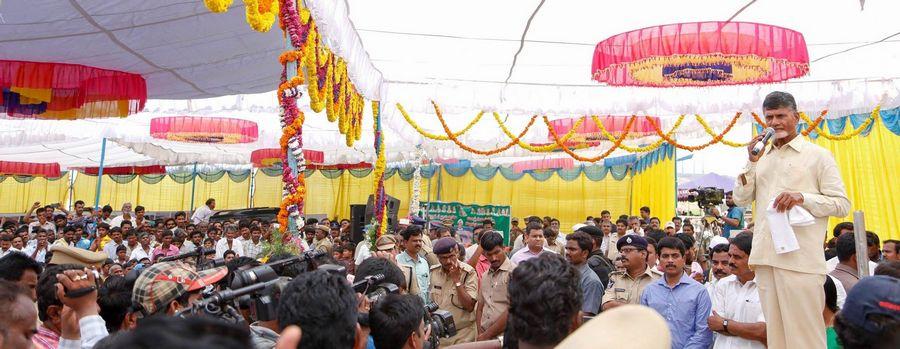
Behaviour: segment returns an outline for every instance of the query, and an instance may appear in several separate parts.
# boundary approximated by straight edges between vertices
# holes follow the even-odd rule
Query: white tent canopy
[[[813,114],[827,107],[830,117],[868,111],[880,103],[885,108],[900,106],[900,38],[890,24],[900,9],[897,1],[869,1],[861,12],[859,1],[754,1],[741,12],[747,1],[558,1],[527,0],[432,2],[411,1],[305,0],[330,48],[348,61],[350,77],[366,98],[382,100],[388,162],[400,164],[416,159],[419,147],[431,158],[473,159],[476,164],[505,164],[529,158],[566,157],[563,153],[535,154],[516,147],[490,158],[466,153],[451,142],[430,141],[418,135],[393,106],[401,102],[423,128],[437,134],[443,133],[429,102],[437,101],[453,130],[461,129],[481,110],[500,112],[513,133],[518,133],[532,115],[547,114],[552,119],[588,114],[611,115],[652,115],[661,117],[665,129],[681,114],[700,114],[720,131],[737,111],[745,113],[727,139],[745,142],[749,137],[750,111],[758,110],[764,95],[775,89],[795,93],[801,108]],[[276,55],[287,47],[277,26],[268,33],[253,32],[245,22],[242,2],[236,1],[226,14],[210,13],[199,0],[119,1],[85,0],[59,1],[0,1],[0,59],[75,63],[142,74],[147,79],[149,98],[174,100],[151,100],[144,112],[124,119],[58,121],[5,119],[0,124],[0,160],[58,162],[65,168],[99,165],[100,139],[108,138],[106,166],[158,164],[179,165],[198,163],[247,165],[252,150],[277,146],[280,133],[277,104],[272,92],[281,72]],[[615,34],[652,25],[693,21],[728,20],[781,25],[804,34],[812,61],[809,76],[778,84],[700,88],[631,88],[604,86],[589,79],[594,44]],[[149,120],[154,116],[191,115],[248,118],[260,124],[259,141],[241,145],[186,144],[149,138]],[[326,164],[374,161],[371,131],[350,148],[324,115],[311,115],[305,97],[300,104],[307,113],[303,146],[326,152]],[[476,148],[494,148],[509,142],[489,114],[461,140]],[[679,130],[678,140],[690,144],[710,139],[690,116]],[[524,139],[531,142],[548,142],[546,129],[539,119]],[[609,143],[578,152],[588,157],[606,151]],[[655,137],[627,141],[631,144],[650,143]],[[372,130],[371,117],[365,118],[364,130]],[[626,154],[619,149],[610,156]]]

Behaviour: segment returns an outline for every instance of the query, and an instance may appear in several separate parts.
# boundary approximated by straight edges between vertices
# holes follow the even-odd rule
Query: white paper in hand
[[[788,216],[788,212],[778,212],[774,207],[774,198],[769,204],[766,211],[767,219],[771,233],[776,254],[786,253],[798,250],[800,248],[794,231],[790,223]]]

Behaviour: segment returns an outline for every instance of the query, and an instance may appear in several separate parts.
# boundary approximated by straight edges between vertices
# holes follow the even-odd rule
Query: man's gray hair
[[[797,106],[796,102],[794,98],[790,93],[779,91],[775,91],[768,94],[765,98],[763,104],[763,110],[769,110],[782,108],[786,107],[792,109],[793,111],[797,111]]]

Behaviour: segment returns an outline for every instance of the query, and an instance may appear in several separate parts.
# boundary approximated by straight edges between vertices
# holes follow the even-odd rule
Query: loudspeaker
[[[387,225],[392,231],[396,231],[398,222],[398,212],[400,205],[400,200],[386,194],[386,199],[385,208],[387,212]],[[365,221],[369,223],[374,215],[374,195],[369,195],[365,209]]]
[[[366,216],[366,205],[350,205],[350,222],[351,238],[353,243],[356,244],[364,240],[364,227],[367,223]]]

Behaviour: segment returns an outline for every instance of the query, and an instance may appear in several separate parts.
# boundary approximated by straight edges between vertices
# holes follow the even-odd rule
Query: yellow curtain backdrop
[[[630,184],[629,176],[621,181],[614,180],[611,175],[601,181],[589,181],[583,174],[569,183],[556,175],[545,181],[537,181],[527,175],[516,181],[508,180],[498,173],[490,181],[481,181],[470,172],[460,177],[453,177],[443,169],[440,176],[441,188],[441,201],[480,204],[511,205],[513,216],[522,217],[531,215],[550,216],[560,219],[564,231],[568,231],[572,225],[583,222],[586,216],[598,216],[605,208],[616,215],[627,213]],[[354,204],[365,204],[373,189],[373,176],[355,178],[347,171],[335,179],[327,179],[318,171],[306,179],[307,193],[304,211],[310,214],[325,214],[331,217],[349,218],[349,205]],[[258,171],[255,181],[254,204],[259,207],[277,207],[280,199],[281,187],[280,176],[268,176]],[[398,174],[385,181],[386,193],[401,201],[397,217],[404,217],[408,215],[409,200],[412,194],[412,181],[403,181]],[[438,186],[438,174],[429,179],[422,178],[420,200],[427,201],[429,189],[433,200],[437,200]]]
[[[631,177],[632,185],[632,191],[630,197],[630,215],[638,215],[640,207],[646,206],[650,208],[651,217],[658,217],[663,222],[669,221],[675,214],[675,200],[676,186],[674,177],[675,175],[675,158],[665,158],[646,169],[642,172]]]
[[[142,205],[149,211],[171,211],[190,210],[192,182],[182,184],[177,183],[167,175],[160,182],[153,184],[148,184],[137,178],[127,183],[122,184],[112,181],[108,176],[104,176],[100,196],[100,206],[108,204],[115,210],[120,209],[123,203],[130,202],[134,205]],[[217,181],[210,183],[198,178],[196,180],[196,189],[194,199],[194,208],[199,207],[209,198],[216,198],[217,209],[232,209],[245,208],[249,206],[248,197],[250,181],[234,182],[226,175]],[[79,173],[73,186],[75,200],[83,200],[89,205],[93,204],[96,191],[97,177]]]
[[[852,211],[863,210],[865,214],[866,229],[877,233],[882,241],[889,239],[900,239],[900,186],[891,177],[900,172],[900,138],[887,130],[882,121],[878,118],[867,136],[858,136],[842,141],[833,141],[821,136],[811,141],[831,151],[839,168],[852,206],[850,216],[830,219],[830,228],[842,221],[852,221]],[[853,126],[848,122],[846,133]]]
[[[37,177],[26,183],[20,183],[11,176],[7,176],[3,182],[0,182],[0,213],[14,214],[15,213],[23,214],[32,206],[34,202],[39,202],[43,205],[58,203],[65,205],[67,198],[69,182],[69,174],[67,173],[57,180],[48,181],[45,177]]]

